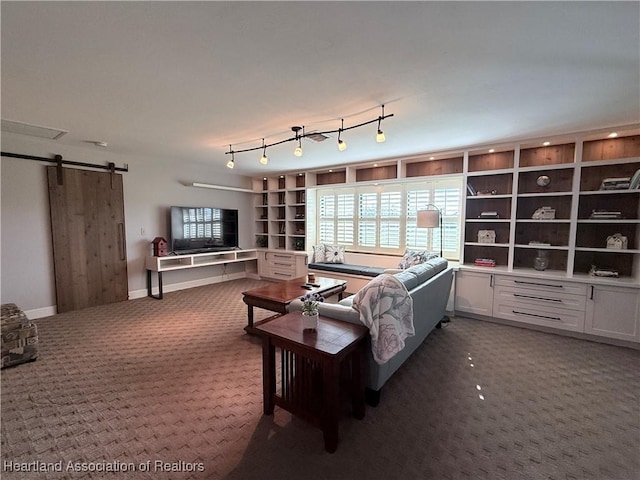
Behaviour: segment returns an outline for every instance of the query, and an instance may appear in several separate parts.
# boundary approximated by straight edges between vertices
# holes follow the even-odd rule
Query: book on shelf
[[[476,258],[474,261],[474,265],[479,266],[495,267],[496,263],[494,259],[486,258]]]
[[[623,214],[619,211],[611,211],[597,210],[593,210],[590,215],[588,219],[621,219]]]
[[[617,178],[607,178],[603,179],[599,190],[618,190],[629,189],[631,184],[631,177],[619,177]]]

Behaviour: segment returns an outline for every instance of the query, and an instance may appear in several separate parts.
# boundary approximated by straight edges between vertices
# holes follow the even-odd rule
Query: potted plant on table
[[[318,324],[319,310],[319,304],[324,301],[324,297],[317,293],[307,293],[299,299],[303,302],[302,310],[303,324],[303,329],[307,330],[310,329],[315,330]]]

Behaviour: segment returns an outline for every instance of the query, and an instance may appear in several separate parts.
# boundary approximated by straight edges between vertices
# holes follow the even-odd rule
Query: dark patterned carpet
[[[246,307],[241,300],[242,291],[265,283],[252,280],[240,280],[166,294],[163,301],[146,298],[39,319],[40,355],[38,361],[4,369],[1,376],[2,479],[96,478],[129,479],[559,479],[631,480],[640,478],[640,351],[457,317],[442,330],[435,330],[401,370],[386,384],[380,406],[368,409],[364,420],[343,417],[340,426],[340,443],[336,454],[325,453],[321,431],[281,410],[272,417],[262,416],[261,350],[258,339],[245,335]],[[33,472],[35,468],[64,471]],[[16,468],[30,468],[31,472],[16,472]],[[258,318],[270,315],[259,309]]]

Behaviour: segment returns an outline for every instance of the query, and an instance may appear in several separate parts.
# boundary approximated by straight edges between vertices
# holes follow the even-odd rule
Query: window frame
[[[328,243],[345,245],[347,250],[360,252],[402,255],[406,249],[425,249],[440,252],[440,228],[425,229],[410,226],[416,222],[416,215],[408,216],[412,211],[408,204],[410,192],[426,192],[427,201],[421,199],[416,210],[427,205],[436,205],[441,211],[445,237],[443,255],[450,260],[458,260],[461,254],[462,244],[462,221],[464,194],[464,183],[462,174],[451,176],[418,180],[411,180],[374,183],[365,183],[357,185],[327,185],[314,188],[313,196],[316,206],[315,215],[308,215],[308,222],[315,222],[308,231],[314,233],[310,244]],[[340,195],[353,195],[352,243],[343,243],[335,240],[339,222],[345,224],[345,217],[321,215],[321,206],[324,197],[334,197],[335,212],[339,209],[337,200]],[[381,232],[385,223],[391,226],[397,225],[397,243],[390,245],[381,245]],[[384,216],[382,205],[384,196],[401,193],[395,207],[399,215]],[[362,216],[361,195],[370,196],[375,193],[375,216]],[[361,245],[361,230],[365,224],[369,226],[374,223],[375,243],[367,245]],[[320,222],[333,222],[334,237],[330,240],[322,236]],[[417,230],[413,243],[407,241],[408,231],[411,227]],[[416,239],[426,239],[423,245],[417,244]]]

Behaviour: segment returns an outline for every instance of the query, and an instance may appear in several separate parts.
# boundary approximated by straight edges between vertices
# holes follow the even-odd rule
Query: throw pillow
[[[339,264],[344,263],[345,259],[345,251],[344,246],[336,245],[325,245],[325,263],[332,263]]]
[[[313,247],[314,255],[314,260],[312,260],[316,263],[325,263],[326,261],[326,248],[324,244],[319,244],[321,245],[316,245]]]
[[[439,255],[435,253],[429,252],[425,250],[421,250],[419,251],[406,249],[404,254],[397,268],[403,269],[403,270],[412,266],[420,264],[425,262],[433,258],[437,258]]]

